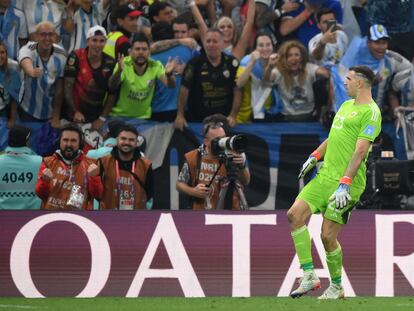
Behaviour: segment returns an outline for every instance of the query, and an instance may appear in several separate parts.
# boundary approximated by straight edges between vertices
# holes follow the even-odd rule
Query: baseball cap
[[[369,30],[369,40],[374,41],[376,41],[385,38],[389,39],[390,37],[386,29],[383,25],[377,24],[375,24],[371,26]]]
[[[118,7],[116,11],[116,17],[119,18],[123,19],[124,18],[127,16],[133,17],[137,17],[141,15],[142,13],[142,12],[138,10],[131,4],[126,4]]]
[[[87,34],[86,39],[88,39],[94,36],[98,35],[102,35],[106,37],[107,35],[106,30],[101,26],[97,25],[92,27],[87,31]]]

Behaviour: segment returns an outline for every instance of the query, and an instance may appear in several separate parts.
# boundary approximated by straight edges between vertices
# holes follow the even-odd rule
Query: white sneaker
[[[300,284],[298,288],[291,292],[290,296],[293,298],[298,298],[307,293],[310,291],[319,289],[321,286],[320,280],[319,279],[315,272],[313,270],[309,272],[305,272],[303,277],[300,282]]]
[[[330,285],[320,297],[317,298],[320,299],[341,299],[345,298],[344,294],[344,290],[342,286],[331,283]]]

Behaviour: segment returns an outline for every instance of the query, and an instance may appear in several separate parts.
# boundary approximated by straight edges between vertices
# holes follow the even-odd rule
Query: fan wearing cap
[[[112,32],[108,34],[106,44],[104,50],[106,54],[116,59],[121,55],[128,56],[131,45],[129,39],[133,33],[138,32],[138,25],[137,21],[138,17],[143,13],[136,9],[133,4],[126,4],[118,7],[116,11],[116,26],[117,30]]]
[[[8,139],[8,146],[5,150],[5,153],[0,155],[0,176],[2,176],[0,183],[0,210],[11,209],[15,210],[30,209],[40,209],[40,202],[34,191],[36,182],[36,178],[38,170],[43,159],[34,153],[27,145],[28,140],[30,136],[30,129],[23,126],[16,126],[10,129]]]
[[[390,37],[385,26],[378,24],[370,26],[367,41],[363,40],[357,48],[357,50],[349,47],[343,58],[343,63],[345,63],[347,68],[358,65],[368,66],[377,76],[377,84],[373,86],[372,90],[373,98],[381,109],[383,113],[387,111],[386,100],[389,93],[392,78],[398,73],[411,68],[412,64],[400,54],[394,51],[388,50],[389,41]]]
[[[66,63],[64,77],[65,112],[68,119],[72,120],[77,123],[87,123],[92,122],[92,128],[97,129],[101,128],[115,100],[115,95],[108,94],[108,82],[116,63],[114,59],[102,52],[106,42],[106,32],[104,28],[100,26],[94,26],[89,29],[87,33],[87,44],[86,48],[77,49],[70,54]]]
[[[77,0],[69,0],[67,4],[66,9],[62,17],[62,26],[65,31],[70,34],[70,43],[68,51],[72,51],[77,49],[86,47],[87,33],[88,29],[95,25],[101,25],[105,16],[104,10],[104,6],[108,6],[109,1],[78,0]]]
[[[367,20],[370,25],[381,24],[386,28],[390,36],[389,45],[389,49],[397,52],[409,60],[411,60],[414,56],[414,26],[413,22],[414,6],[414,1],[410,0],[371,0],[366,2],[365,10],[367,14]]]

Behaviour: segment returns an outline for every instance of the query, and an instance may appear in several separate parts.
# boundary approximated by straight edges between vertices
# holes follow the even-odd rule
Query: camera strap
[[[197,152],[196,165],[196,169],[194,179],[194,183],[193,187],[195,187],[198,183],[199,179],[199,175],[201,167],[201,152],[199,151]]]

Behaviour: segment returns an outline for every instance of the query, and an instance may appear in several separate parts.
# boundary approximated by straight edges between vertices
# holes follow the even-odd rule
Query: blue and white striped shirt
[[[103,20],[105,17],[102,1],[98,2],[99,3],[94,2],[90,13],[85,12],[82,8],[78,9],[73,16],[75,27],[70,37],[70,43],[69,52],[77,49],[86,47],[86,35],[88,30],[92,27],[98,25],[102,25]]]
[[[15,60],[8,59],[7,70],[0,70],[0,110],[4,109],[9,103],[11,99],[12,100],[18,101],[18,96],[20,88],[21,82],[21,72],[18,64]]]
[[[8,57],[13,59],[17,59],[17,54],[20,47],[19,44],[19,39],[27,39],[28,35],[26,21],[25,16],[23,12],[15,8],[10,6],[5,12],[2,18],[1,28],[0,31],[2,36],[2,40],[6,43]]]
[[[397,92],[401,92],[401,105],[405,107],[412,105],[414,105],[414,67],[410,68],[400,72],[395,75],[392,82],[392,86],[393,90]]]
[[[65,9],[66,5],[63,3],[58,3],[54,1],[48,0],[31,0],[29,1],[24,1],[23,6],[23,10],[26,17],[27,25],[29,34],[34,32],[37,24],[43,21],[49,21],[53,23],[55,27],[58,34],[60,34],[61,22],[62,14]]]
[[[20,49],[18,60],[20,65],[25,58],[30,58],[33,63],[33,67],[39,67],[43,69],[43,76],[39,78],[31,78],[29,75],[25,75],[19,98],[20,107],[28,114],[40,120],[46,120],[52,116],[52,105],[55,92],[56,82],[63,77],[66,60],[66,53],[64,49],[54,43],[52,54],[47,62],[42,61],[37,50],[38,42],[30,42]]]

